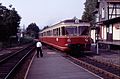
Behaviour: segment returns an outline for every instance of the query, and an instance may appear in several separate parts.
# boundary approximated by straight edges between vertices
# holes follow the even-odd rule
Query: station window
[[[113,24],[110,24],[109,27],[109,33],[112,34],[112,28],[113,30],[112,25]]]
[[[120,17],[120,4],[110,4],[109,7],[109,17],[110,19],[118,17]],[[114,9],[113,10],[113,8],[114,8]]]
[[[102,18],[105,18],[105,8],[102,8],[101,14]]]

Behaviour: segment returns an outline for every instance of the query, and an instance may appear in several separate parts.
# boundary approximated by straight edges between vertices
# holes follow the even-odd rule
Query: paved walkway
[[[89,72],[86,71],[82,68],[76,65],[70,61],[61,56],[60,54],[52,50],[44,48],[43,53],[44,51],[44,55],[43,58],[37,58],[35,55],[35,57],[28,73],[27,78],[28,79],[102,79],[100,78],[99,77],[94,75]]]

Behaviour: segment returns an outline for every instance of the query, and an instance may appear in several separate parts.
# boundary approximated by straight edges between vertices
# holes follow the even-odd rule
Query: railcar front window
[[[66,27],[65,30],[66,35],[71,36],[76,36],[77,34],[77,27],[73,26],[68,26],[70,27]]]
[[[89,35],[89,28],[86,26],[80,26],[79,28],[78,26],[78,31],[79,35]]]

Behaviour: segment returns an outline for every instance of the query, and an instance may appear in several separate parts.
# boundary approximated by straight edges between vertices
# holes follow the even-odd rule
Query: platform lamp
[[[99,43],[98,45],[99,37],[100,27],[98,25],[96,28],[96,42],[97,46],[96,44],[97,48],[97,54],[99,54]]]

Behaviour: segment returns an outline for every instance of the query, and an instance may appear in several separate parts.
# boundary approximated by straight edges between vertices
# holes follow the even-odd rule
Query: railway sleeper
[[[103,64],[107,66],[112,67],[116,69],[120,70],[120,66],[107,62],[101,61],[96,59],[88,58],[96,62]]]

